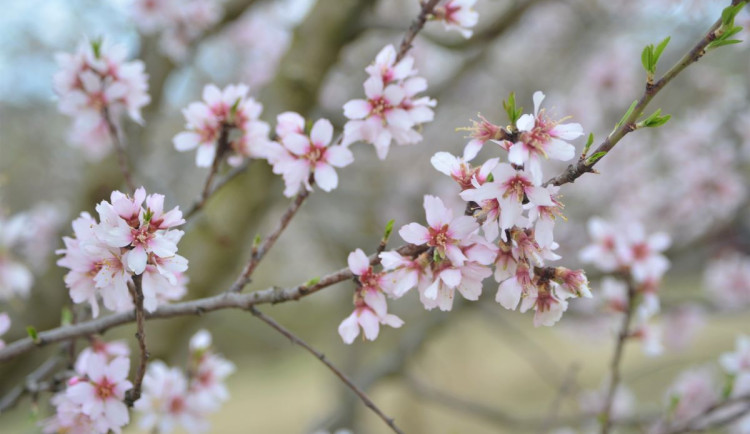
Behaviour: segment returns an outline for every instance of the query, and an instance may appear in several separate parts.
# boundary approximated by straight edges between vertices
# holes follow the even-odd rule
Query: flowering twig
[[[186,218],[196,211],[202,208],[205,204],[207,200],[215,190],[212,190],[212,186],[213,180],[216,175],[229,147],[229,133],[231,129],[230,125],[222,124],[221,131],[216,146],[216,151],[213,162],[203,188],[201,195],[196,203],[186,217]]]
[[[627,296],[627,306],[623,316],[620,330],[618,335],[612,360],[610,364],[609,381],[607,392],[602,412],[600,416],[601,424],[601,434],[607,434],[612,427],[611,412],[615,395],[621,379],[620,365],[624,351],[624,345],[630,334],[630,326],[636,303],[636,289],[631,281],[629,282]]]
[[[422,7],[420,12],[407,31],[400,45],[395,62],[398,63],[405,56],[412,46],[412,43],[414,39],[424,26],[427,20],[440,0],[429,0],[422,3]]]
[[[137,328],[136,337],[138,341],[140,353],[139,364],[133,384],[133,388],[129,390],[126,396],[126,404],[131,408],[133,403],[139,399],[141,395],[141,388],[146,369],[146,366],[149,355],[145,342],[144,311],[143,303],[144,299],[142,288],[142,275],[135,275],[133,278],[133,284],[130,288],[135,307],[134,312]]]
[[[136,188],[131,175],[130,168],[127,155],[125,150],[124,141],[120,134],[119,130],[111,118],[108,107],[104,106],[102,109],[102,115],[107,125],[109,134],[113,142],[117,155],[119,167],[130,193],[134,193]]]
[[[700,59],[706,52],[707,46],[717,38],[717,31],[722,25],[721,17],[713,24],[705,35],[676,63],[659,79],[651,83],[647,83],[641,97],[634,104],[628,112],[629,113],[592,153],[590,157],[584,155],[576,162],[568,166],[563,173],[547,181],[544,185],[554,185],[558,186],[573,182],[583,174],[594,171],[594,165],[603,157],[625,136],[637,128],[636,124],[650,102],[666,85],[686,68]],[[738,0],[732,0],[732,6],[742,2]]]
[[[733,412],[729,411],[726,413],[720,413],[723,417],[710,420],[707,423],[701,424],[707,419],[735,404],[750,403],[750,395],[742,395],[718,402],[708,407],[704,411],[690,419],[680,427],[667,431],[667,434],[681,434],[691,432],[699,432],[722,427],[735,421],[750,412],[750,406],[746,406],[741,410]]]
[[[248,310],[255,316],[285,336],[292,342],[302,347],[312,354],[317,358],[325,365],[360,398],[364,404],[380,417],[394,432],[401,434],[404,433],[395,424],[393,419],[384,414],[366,394],[364,391],[359,388],[350,380],[348,376],[335,367],[325,356],[325,355],[314,348],[275,321],[271,318],[259,311],[254,306],[250,306]]]
[[[303,189],[295,198],[281,217],[279,223],[273,232],[268,235],[259,245],[253,247],[250,259],[242,273],[227,292],[241,292],[245,286],[250,282],[252,274],[265,255],[273,246],[278,238],[298,211],[302,204],[309,195],[309,191]]]
[[[251,306],[259,304],[273,304],[296,300],[353,277],[351,270],[347,267],[325,276],[313,284],[305,284],[290,288],[273,287],[245,294],[229,291],[218,295],[185,302],[163,305],[151,313],[145,312],[144,320],[195,315],[201,315],[208,312],[226,309],[247,309]],[[34,349],[54,343],[95,334],[100,334],[110,329],[136,320],[134,310],[110,315],[72,325],[39,332],[34,341],[29,337],[18,340],[0,350],[0,362],[9,360]],[[427,247],[408,244],[397,249],[398,254],[413,257],[424,252]],[[373,266],[381,261],[374,255],[369,258]]]

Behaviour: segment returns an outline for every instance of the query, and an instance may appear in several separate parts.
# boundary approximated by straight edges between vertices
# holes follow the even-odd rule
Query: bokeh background
[[[202,187],[207,171],[195,167],[192,154],[176,153],[170,139],[185,127],[180,109],[199,98],[204,84],[247,83],[264,108],[262,119],[273,124],[277,113],[292,109],[311,119],[327,117],[339,128],[344,124],[342,104],[363,94],[364,68],[385,44],[398,42],[420,7],[416,0],[229,0],[215,3],[221,14],[177,53],[166,50],[161,34],[143,35],[133,17],[131,0],[4,0],[0,23],[0,202],[4,216],[33,211],[48,217],[32,252],[0,251],[25,259],[36,274],[29,300],[12,299],[2,305],[15,322],[5,341],[23,337],[26,324],[42,330],[56,326],[68,297],[53,252],[71,231],[69,222],[123,185],[113,153],[96,163],[67,143],[70,120],[58,112],[52,85],[56,51],[71,52],[85,35],[127,44],[133,57],[145,61],[152,101],[144,110],[145,126],[125,124],[137,184],[166,195],[168,204],[188,208]],[[644,74],[639,60],[642,46],[673,36],[661,65],[671,64],[701,36],[728,2],[715,0],[479,0],[480,21],[469,41],[430,22],[418,38],[413,52],[420,73],[429,80],[428,94],[438,100],[435,122],[424,126],[424,142],[412,147],[394,147],[385,163],[377,159],[371,146],[354,145],[355,163],[339,171],[341,185],[333,193],[315,192],[257,271],[248,290],[292,286],[346,266],[346,255],[357,247],[373,252],[389,219],[396,219],[396,226],[423,220],[422,195],[434,193],[459,210],[463,204],[452,181],[433,169],[428,160],[437,150],[459,154],[467,141],[457,127],[468,126],[478,112],[497,123],[506,123],[501,101],[512,91],[528,110],[534,90],[546,92],[548,110],[583,124],[585,130],[602,139],[642,90]],[[556,226],[563,266],[580,267],[576,252],[588,242],[584,224],[594,214],[611,219],[638,218],[650,231],[663,230],[672,236],[671,267],[661,290],[665,341],[685,340],[658,357],[645,357],[635,343],[627,345],[623,381],[637,397],[632,404],[633,419],[652,417],[665,407],[665,389],[682,369],[714,363],[720,353],[733,349],[736,335],[750,332],[749,305],[735,304],[730,310],[716,300],[728,291],[750,293],[750,262],[741,263],[747,279],[719,289],[703,272],[716,258],[750,253],[747,195],[750,151],[750,50],[747,43],[712,52],[678,78],[651,104],[674,116],[662,129],[632,133],[600,164],[600,175],[587,175],[563,189],[567,221]],[[350,312],[353,282],[342,283],[299,301],[262,309],[318,348],[354,379],[406,432],[433,433],[545,432],[561,426],[585,429],[585,393],[601,387],[613,345],[611,327],[594,306],[575,306],[555,328],[534,329],[530,315],[507,311],[494,302],[495,283],[489,278],[479,303],[458,303],[451,312],[425,311],[412,294],[390,306],[407,323],[402,329],[383,329],[377,341],[343,345],[335,329]],[[245,312],[223,311],[200,317],[148,322],[148,344],[152,357],[180,365],[187,351],[187,338],[202,327],[212,331],[217,349],[239,367],[228,383],[232,398],[212,420],[214,432],[301,433],[348,428],[357,433],[387,433],[386,427],[316,360]],[[188,299],[219,293],[230,285],[246,260],[253,236],[268,233],[289,202],[282,196],[283,184],[264,161],[258,161],[219,192],[188,228],[179,252],[190,260]],[[50,414],[47,395],[31,406],[28,399],[2,418],[0,432],[37,432],[36,422]],[[0,367],[0,391],[7,391],[55,349],[47,348]],[[133,325],[107,332],[106,339],[124,338],[135,348]],[[501,150],[486,146],[479,158],[495,156]],[[548,164],[544,173],[554,174],[562,165]],[[592,272],[592,291],[598,296],[598,278]],[[738,19],[750,24],[747,10]]]

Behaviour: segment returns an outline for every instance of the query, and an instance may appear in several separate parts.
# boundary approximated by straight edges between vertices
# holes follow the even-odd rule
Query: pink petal
[[[399,230],[399,234],[406,242],[418,245],[425,244],[430,238],[429,232],[427,228],[417,223],[411,223],[404,226]]]
[[[370,267],[370,261],[362,250],[359,248],[349,254],[347,259],[349,268],[352,272],[357,275],[361,275],[367,271]]]
[[[346,344],[351,344],[354,340],[359,334],[359,324],[358,324],[356,311],[350,315],[342,321],[338,328],[338,332]]]
[[[318,119],[313,126],[311,131],[310,138],[312,143],[318,146],[327,146],[331,141],[333,137],[333,127],[330,121],[326,119]]]
[[[453,218],[453,214],[451,210],[445,207],[441,199],[435,196],[425,195],[423,204],[426,214],[426,219],[430,227],[437,229],[441,228],[445,225],[450,223]]]
[[[371,107],[370,103],[365,100],[361,99],[355,99],[347,102],[343,107],[345,116],[350,119],[362,119],[368,116],[371,111]]]
[[[314,174],[314,178],[317,185],[324,191],[329,192],[337,187],[338,183],[338,178],[337,174],[335,170],[331,165],[323,163],[318,163],[315,167]]]

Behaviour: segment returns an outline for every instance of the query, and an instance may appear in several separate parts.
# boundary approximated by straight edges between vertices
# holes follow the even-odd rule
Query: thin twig
[[[716,32],[722,24],[721,18],[713,24],[705,35],[676,63],[658,80],[653,83],[647,83],[642,95],[634,107],[630,115],[620,123],[590,155],[593,156],[598,154],[605,156],[624,136],[637,129],[636,124],[646,108],[655,96],[674,78],[690,65],[696,62],[706,54],[706,46],[716,39]],[[602,157],[589,161],[589,157],[582,155],[578,161],[568,166],[563,173],[547,181],[544,185],[553,185],[558,186],[573,182],[582,175],[594,171],[594,166]],[[731,4],[738,4],[739,0],[733,0]]]
[[[204,207],[206,202],[215,190],[212,189],[213,180],[216,175],[229,147],[229,134],[232,126],[226,124],[222,124],[220,134],[216,144],[216,149],[213,161],[211,167],[204,184],[201,194],[186,216],[187,219],[194,213]]]
[[[353,383],[348,376],[335,367],[325,356],[325,355],[314,348],[275,321],[270,317],[257,310],[254,306],[250,306],[249,311],[255,316],[285,336],[292,342],[302,347],[312,354],[331,370],[334,374],[356,394],[364,404],[376,414],[396,433],[404,434],[395,424],[393,418],[388,417],[367,395],[367,394]]]
[[[135,191],[135,185],[132,178],[129,161],[125,149],[124,140],[114,122],[111,118],[108,107],[105,105],[102,109],[102,115],[108,127],[109,134],[113,142],[117,155],[119,167],[130,193],[133,194]]]
[[[413,41],[417,34],[421,31],[429,17],[440,0],[429,0],[422,3],[422,7],[420,12],[407,31],[400,45],[395,62],[398,63],[407,53],[411,49]]]
[[[726,408],[736,404],[746,403],[750,402],[750,394],[746,394],[721,401],[710,406],[700,413],[690,419],[679,427],[666,431],[666,434],[680,434],[692,432],[700,432],[718,428],[729,424],[750,413],[750,406],[744,406],[741,410],[734,412],[727,412],[727,414],[719,413],[724,417],[713,420],[705,421],[718,412],[726,410]]]
[[[299,209],[304,201],[309,195],[309,190],[303,189],[295,198],[281,217],[277,226],[258,246],[254,246],[252,250],[250,259],[241,274],[229,289],[228,292],[241,292],[246,285],[250,282],[252,274],[266,254],[273,246],[278,238],[288,225]]]
[[[142,289],[142,275],[137,275],[133,277],[133,284],[130,288],[135,307],[134,312],[137,328],[136,337],[138,341],[140,354],[139,360],[139,364],[133,384],[133,388],[128,391],[125,401],[130,408],[141,397],[141,388],[146,369],[146,366],[149,355],[145,342],[146,336],[144,322],[144,309],[143,307],[144,297]]]
[[[614,353],[610,365],[609,381],[608,388],[601,416],[601,434],[608,434],[612,426],[612,421],[611,412],[615,394],[621,379],[621,372],[620,368],[622,357],[624,353],[624,345],[630,334],[630,326],[635,306],[636,289],[633,283],[629,281],[628,290],[628,304],[622,320],[621,327],[618,335]]]
[[[186,211],[184,218],[189,221],[196,213],[202,209],[210,198],[232,180],[247,170],[251,160],[247,160],[240,165],[231,170],[227,175],[218,181],[216,183],[207,194],[204,193],[200,198],[196,200],[190,208]]]
[[[12,409],[26,393],[35,393],[40,390],[39,383],[56,369],[63,359],[59,354],[48,359],[25,378],[24,384],[18,385],[0,399],[0,414]]]
[[[183,316],[200,315],[209,312],[226,309],[247,309],[251,306],[259,304],[276,304],[300,299],[340,282],[351,279],[353,275],[348,266],[325,276],[312,285],[305,284],[290,288],[273,287],[245,294],[227,291],[219,295],[178,303],[164,305],[152,312],[145,312],[145,320],[160,319]],[[0,362],[7,361],[39,347],[88,335],[101,334],[110,329],[136,320],[134,311],[117,313],[69,326],[59,327],[38,333],[36,341],[28,337],[9,344],[0,351]],[[427,247],[408,244],[396,250],[403,256],[415,257],[426,251]],[[380,257],[373,255],[369,257],[372,266],[380,263]]]

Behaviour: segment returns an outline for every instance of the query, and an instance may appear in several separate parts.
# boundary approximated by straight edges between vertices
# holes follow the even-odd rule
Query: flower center
[[[110,382],[105,376],[100,383],[95,384],[96,394],[98,398],[102,400],[106,400],[110,397],[114,395],[115,384]]]

